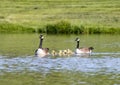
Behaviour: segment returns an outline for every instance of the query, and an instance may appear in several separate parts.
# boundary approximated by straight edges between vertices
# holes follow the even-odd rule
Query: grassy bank
[[[0,23],[0,33],[39,33],[54,34],[120,34],[120,29],[118,28],[114,28],[95,26],[87,26],[89,27],[81,25],[80,26],[74,25],[73,26],[70,22],[66,21],[61,21],[59,22],[45,25],[42,27],[38,27],[37,29],[30,27],[20,25],[8,23]]]
[[[50,30],[52,30],[52,29],[48,29],[50,25],[54,25],[60,21],[64,20],[69,22],[71,26],[70,29],[71,27],[70,32],[72,29],[72,33],[78,33],[82,31],[79,30],[84,28],[84,32],[81,33],[99,33],[98,32],[98,30],[103,31],[105,32],[99,32],[102,33],[112,33],[110,32],[117,33],[116,30],[118,30],[119,32],[120,27],[119,22],[120,24],[120,0],[46,0],[48,1],[44,0],[0,0],[0,21],[1,23],[5,22],[9,23],[13,25],[22,26],[21,28],[33,28],[34,30],[38,30],[44,32],[46,32],[46,29],[47,29],[47,33],[50,33]],[[76,32],[75,29],[78,29],[78,31]],[[92,31],[89,30],[94,30],[94,32]],[[110,31],[108,32],[108,30],[111,30],[111,32]],[[116,31],[114,32],[112,31],[114,30]],[[59,32],[61,31],[57,31],[57,33]],[[97,32],[95,31],[96,29],[97,31]],[[42,28],[47,28],[45,29]],[[55,33],[54,31],[52,32]],[[69,32],[64,32],[67,33]],[[55,30],[57,29],[53,29]],[[88,32],[85,32],[86,31]]]
[[[3,22],[5,23],[0,23],[0,33],[34,33],[35,31],[35,29],[28,27],[27,27],[20,25],[8,23]]]
[[[108,27],[96,26],[86,26],[82,25],[78,26],[77,25],[73,25],[70,23],[66,21],[62,21],[54,24],[50,24],[46,25],[44,29],[39,29],[39,32],[44,32],[49,34],[53,33],[51,34],[120,34],[120,29],[118,28],[114,28],[110,27],[112,28]]]

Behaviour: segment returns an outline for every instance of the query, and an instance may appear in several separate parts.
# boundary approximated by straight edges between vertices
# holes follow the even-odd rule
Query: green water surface
[[[80,38],[80,47],[86,47],[93,46],[95,48],[94,51],[95,52],[120,52],[120,36],[118,35],[45,35],[45,37],[43,43],[43,47],[47,47],[50,48],[50,52],[52,50],[58,50],[71,49],[73,51],[75,50],[76,44],[75,39],[76,37]],[[34,55],[34,51],[38,48],[39,44],[39,34],[0,34],[0,55],[17,56],[23,56],[30,55]]]
[[[44,35],[45,37],[43,43],[43,47],[47,47],[50,48],[50,52],[53,50],[62,50],[70,48],[73,52],[74,51],[76,46],[75,38],[78,37],[80,38],[80,47],[87,47],[92,46],[96,49],[93,50],[93,54],[89,57],[75,57],[77,56],[65,57],[67,56],[61,57],[57,56],[56,58],[52,58],[52,55],[48,58],[40,58],[34,57],[34,51],[38,48],[39,42],[39,35],[41,34],[0,34],[0,85],[120,85],[120,66],[120,39],[119,35],[48,35]]]

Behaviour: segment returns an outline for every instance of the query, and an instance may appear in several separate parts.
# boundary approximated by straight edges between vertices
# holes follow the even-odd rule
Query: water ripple
[[[44,72],[44,73],[46,72],[55,71],[68,70],[72,71],[89,72],[108,73],[112,72],[115,73],[120,73],[120,58],[118,57],[101,57],[103,58],[95,57],[86,57],[88,58],[80,57],[74,57],[58,58],[39,58],[31,56],[24,57],[10,58],[5,57],[1,56],[0,57],[0,71],[1,73],[8,72],[20,72],[24,71],[28,70],[26,71]]]

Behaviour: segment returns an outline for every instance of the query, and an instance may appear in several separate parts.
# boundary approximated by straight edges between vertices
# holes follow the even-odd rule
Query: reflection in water
[[[10,83],[13,85],[36,85],[101,85],[102,82],[102,85],[119,85],[120,83],[120,60],[120,54],[118,53],[114,54],[116,53],[94,53],[90,56],[82,55],[64,56],[65,57],[56,56],[56,58],[49,56],[50,57],[41,58],[32,56],[22,57],[11,58],[0,56],[0,79],[1,85],[7,85]]]
[[[120,64],[120,57],[119,59],[120,54],[115,54],[119,56],[117,57],[112,57],[112,54],[110,58],[107,54],[108,53],[104,53],[107,55],[97,58],[99,57],[95,57],[99,54],[95,53],[93,54],[91,55],[93,56],[83,55],[74,55],[74,57],[72,56],[66,57],[50,58],[51,57],[42,58],[30,56],[26,57],[9,58],[5,57],[7,58],[1,56],[0,59],[0,69],[1,73],[4,72],[15,72],[13,71],[17,72],[26,70],[30,71],[41,72],[45,73],[51,71],[51,70],[54,71],[68,70],[72,71],[89,72],[108,73],[108,72],[119,73],[120,73],[120,66],[119,68]]]
[[[43,47],[48,47],[50,48],[50,52],[53,50],[57,51],[65,49],[69,49],[75,52],[75,48],[76,44],[74,40],[77,36],[81,39],[80,47],[89,46],[94,46],[95,49],[91,55],[81,54],[83,55],[70,55],[58,56],[58,54],[54,56],[47,56],[44,58],[40,58],[33,56],[27,56],[30,55],[34,55],[34,51],[37,47],[39,45],[38,41],[39,42],[38,38],[39,34],[0,34],[0,55],[5,55],[9,57],[1,56],[0,57],[0,85],[10,85],[8,84],[15,85],[120,85],[120,46],[119,41],[120,43],[119,35],[66,35],[46,35],[46,38]],[[66,52],[65,50],[64,53]]]

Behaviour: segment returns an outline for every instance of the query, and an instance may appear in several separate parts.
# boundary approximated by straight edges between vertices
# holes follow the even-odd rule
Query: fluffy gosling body
[[[52,56],[55,56],[59,54],[54,50],[52,50],[51,53]]]

